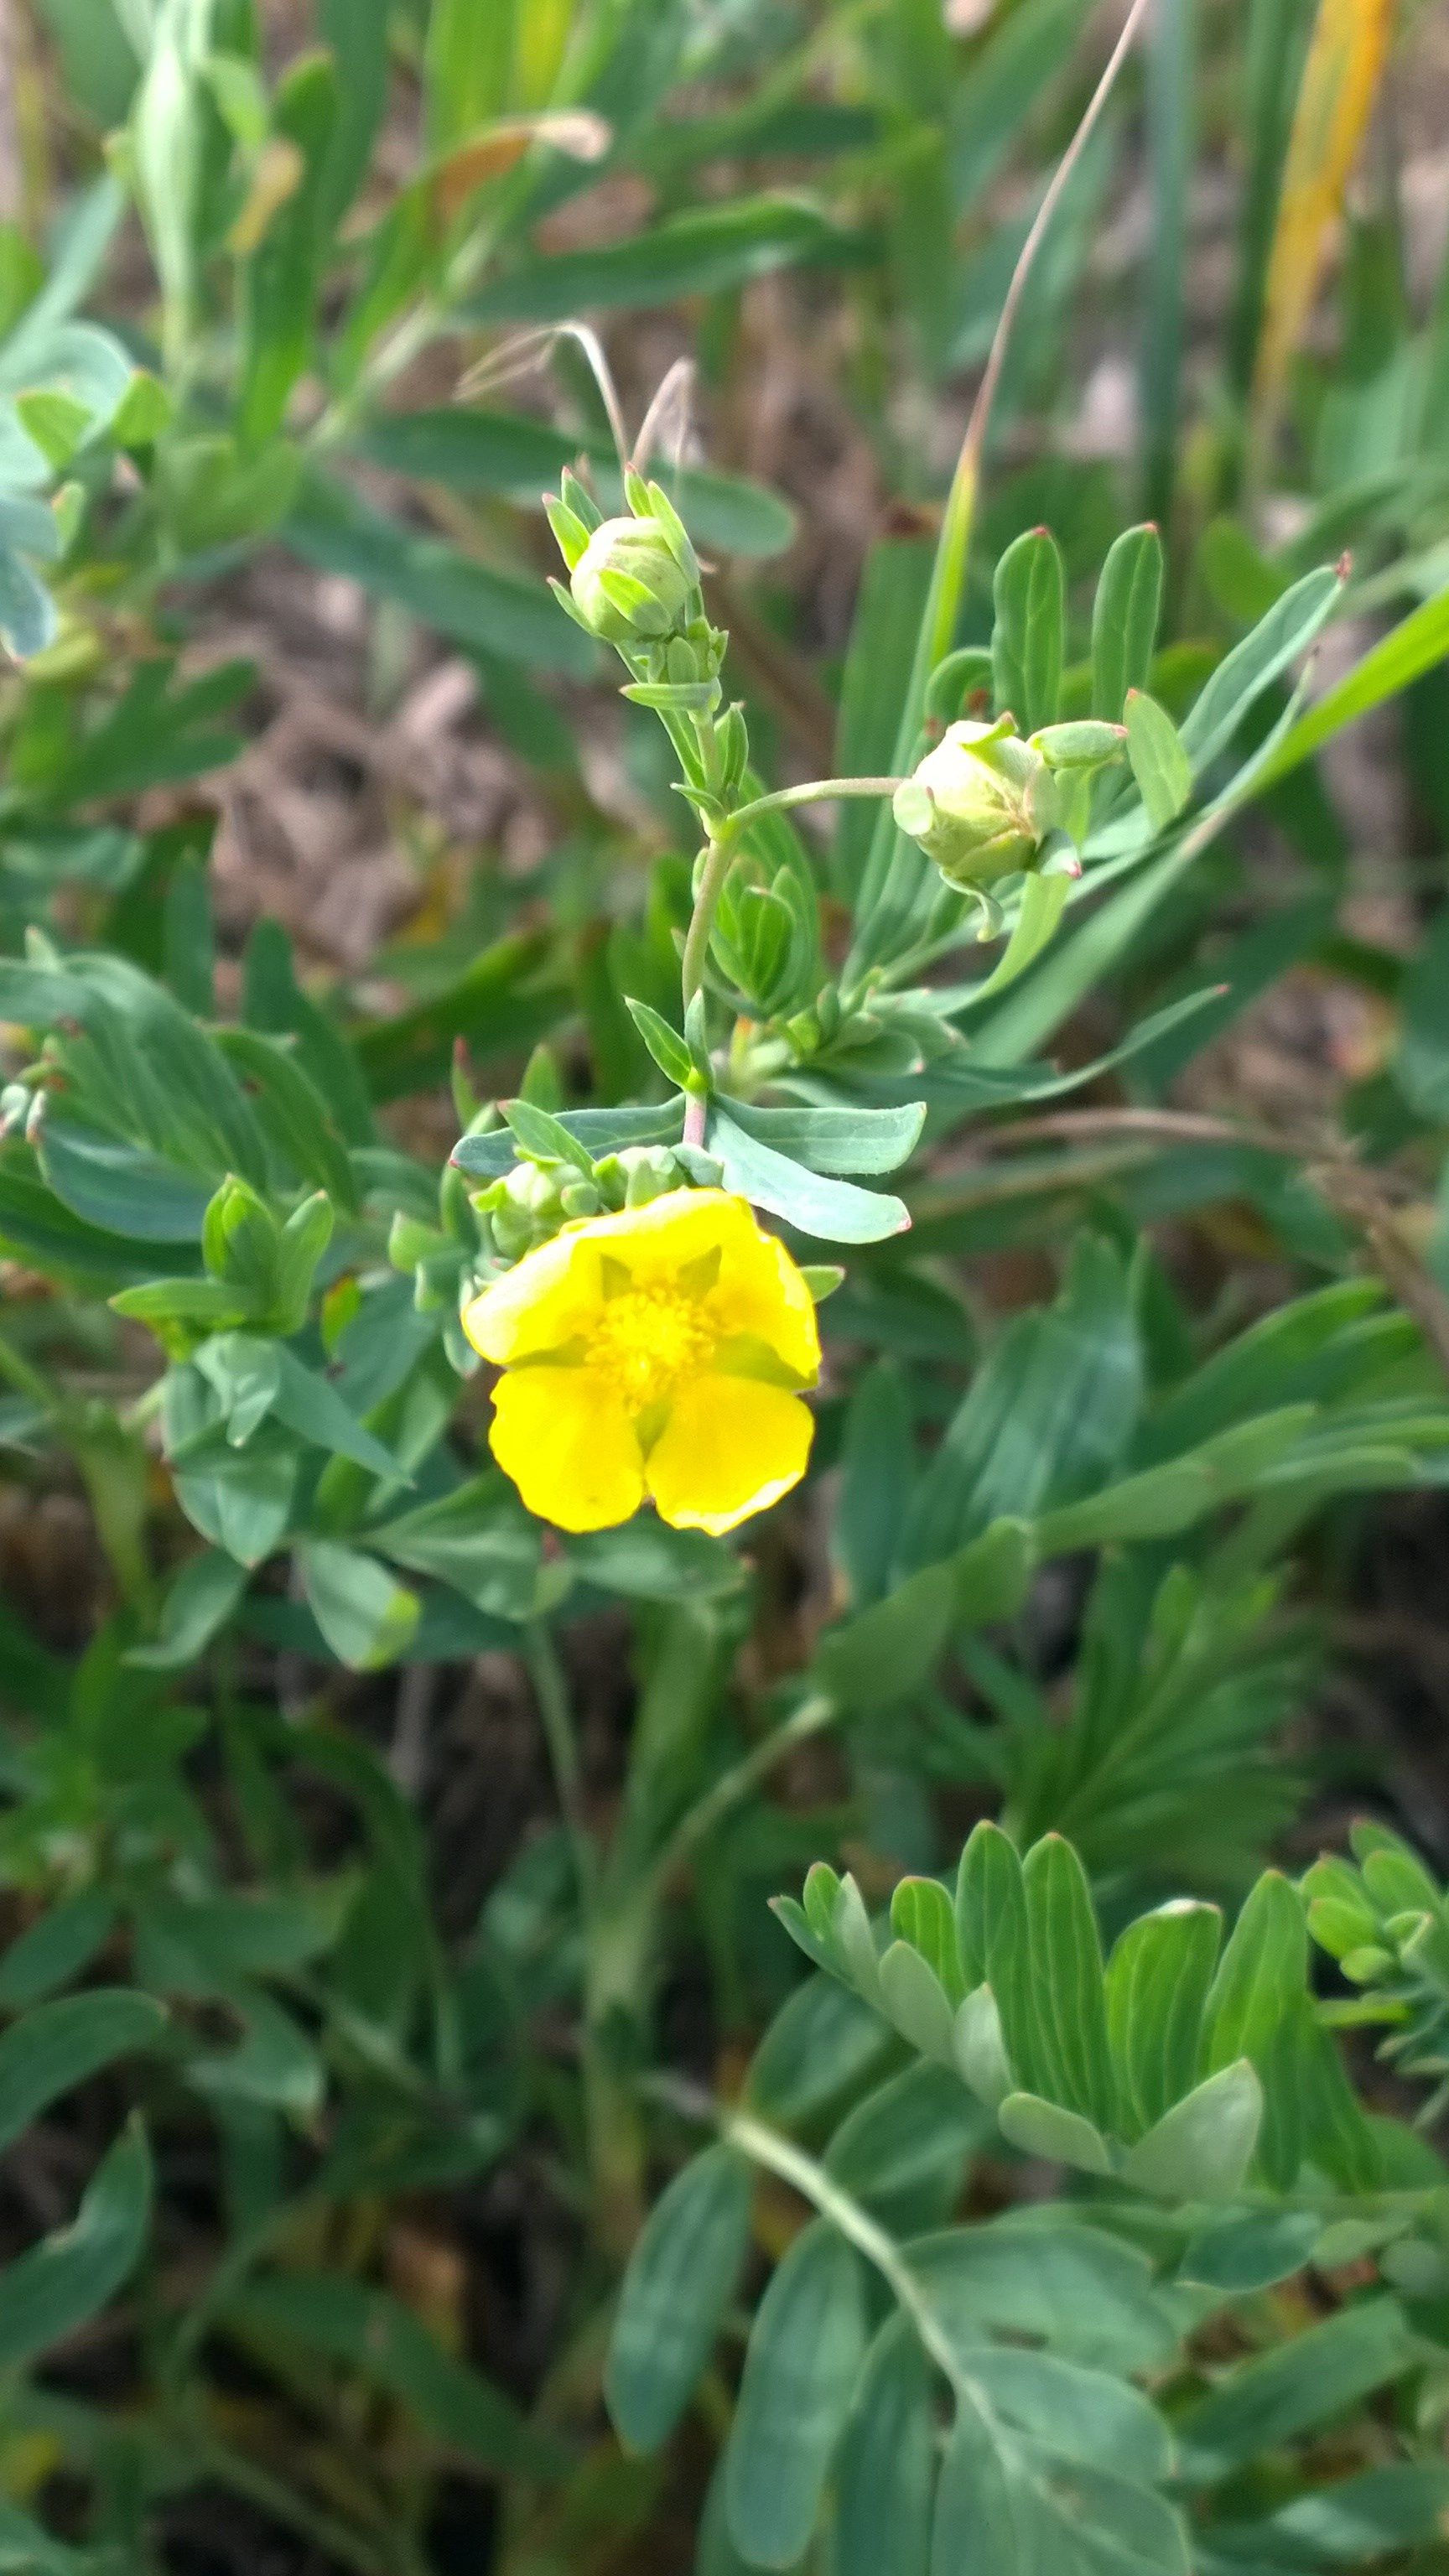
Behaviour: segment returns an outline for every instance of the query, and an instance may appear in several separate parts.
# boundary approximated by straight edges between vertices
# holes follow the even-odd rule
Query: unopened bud
[[[892,806],[897,826],[924,849],[953,886],[976,889],[1033,865],[1049,822],[1051,779],[1047,763],[1036,749],[1013,733],[1009,717],[990,725],[964,720],[951,725],[940,742],[896,791]]]
[[[584,623],[599,637],[618,646],[655,642],[684,627],[698,580],[698,565],[687,539],[674,539],[655,518],[615,517],[596,527],[571,574],[572,601]]]

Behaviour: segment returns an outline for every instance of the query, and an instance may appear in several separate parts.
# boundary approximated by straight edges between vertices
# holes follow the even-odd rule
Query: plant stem
[[[822,1692],[808,1697],[792,1715],[712,1784],[678,1822],[651,1866],[650,1881],[662,1886],[722,1818],[798,1746],[834,1723],[839,1713],[835,1702]]]
[[[714,915],[739,835],[763,815],[793,807],[845,797],[887,797],[903,782],[896,776],[815,780],[770,792],[724,815],[713,827],[685,942],[681,971],[682,995],[686,1011],[702,985]],[[707,731],[713,749],[712,728],[700,726],[701,746]],[[690,1136],[686,1113],[686,1141],[702,1141]]]
[[[732,837],[769,812],[846,797],[888,797],[904,782],[897,776],[870,776],[815,780],[773,791],[737,809],[730,817],[728,827]]]
[[[587,1913],[597,1881],[596,1852],[583,1813],[581,1768],[567,1682],[549,1633],[543,1622],[535,1622],[527,1632],[526,1659],[531,1677],[561,1814],[573,1853],[581,1903]]]
[[[686,1012],[702,985],[714,915],[733,854],[732,835],[728,824],[723,824],[708,844],[683,951],[681,970],[682,996]]]
[[[637,2236],[644,2214],[645,2140],[634,2086],[621,2069],[617,2021],[620,1998],[636,2003],[645,1985],[649,1923],[635,1908],[613,1913],[601,1899],[598,1852],[583,1813],[581,1772],[567,1681],[546,1627],[539,1621],[528,1631],[526,1653],[558,1797],[575,1864],[584,1966],[583,2014],[579,2045],[589,2183],[595,2239],[607,2254],[623,2262]]]

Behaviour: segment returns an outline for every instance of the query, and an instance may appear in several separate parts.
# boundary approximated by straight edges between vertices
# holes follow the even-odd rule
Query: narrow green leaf
[[[261,447],[282,428],[289,397],[311,359],[317,302],[327,245],[325,226],[330,155],[339,109],[338,73],[330,54],[313,54],[287,66],[272,104],[271,145],[298,156],[298,181],[270,219],[259,244],[242,265],[238,296],[240,339],[237,426],[243,442]]]
[[[728,1115],[754,1140],[823,1174],[879,1174],[895,1169],[908,1160],[920,1139],[927,1115],[925,1103],[911,1103],[889,1108],[852,1107],[768,1107],[731,1098]]]
[[[1245,2057],[1218,2071],[1173,2106],[1131,2150],[1121,2168],[1121,2180],[1130,2186],[1174,2201],[1230,2199],[1241,2189],[1257,2145],[1263,2112],[1263,2090],[1257,2075]]]
[[[1183,1899],[1173,1901],[1127,1926],[1114,1946],[1106,1974],[1106,1997],[1110,2043],[1116,2072],[1122,2133],[1131,2138],[1152,2127],[1195,2083],[1200,2059],[1202,2016],[1219,1949],[1222,1926],[1217,1908]]]
[[[682,296],[723,293],[780,267],[814,259],[842,247],[842,238],[820,210],[802,198],[779,195],[737,199],[721,206],[692,209],[617,242],[533,258],[500,275],[464,308],[464,317],[473,322],[561,320],[589,310],[650,307],[674,302]]]
[[[1443,660],[1449,649],[1449,588],[1420,604],[1300,716],[1270,756],[1258,784],[1269,789],[1356,719],[1401,691]]]
[[[1182,740],[1170,717],[1156,700],[1139,688],[1132,688],[1125,695],[1125,713],[1129,762],[1144,807],[1155,831],[1162,832],[1189,803],[1192,791],[1192,767]]]
[[[1129,691],[1145,689],[1150,675],[1160,612],[1164,569],[1161,538],[1154,524],[1130,528],[1117,538],[1107,555],[1094,600],[1092,626],[1092,712],[1097,718],[1114,723],[1122,721]]]
[[[150,1997],[126,1988],[99,1988],[36,2005],[0,2037],[0,2151],[12,2144],[55,2099],[117,2058],[150,2046],[166,2022],[165,2010]]]
[[[147,2239],[152,2195],[152,2164],[144,2132],[135,2120],[106,2153],[86,2189],[75,2220],[0,2270],[0,2369],[12,2370],[60,2341],[102,2309],[135,2268]]]
[[[164,1672],[181,1671],[194,1662],[233,1613],[245,1587],[247,1570],[226,1554],[208,1551],[189,1559],[169,1587],[162,1606],[156,1641],[128,1649],[125,1660],[137,1668]]]
[[[835,2576],[926,2576],[936,2467],[930,2372],[910,2323],[898,2318],[884,2328],[872,2346],[843,2442],[836,2500]]]
[[[1411,2367],[1415,2355],[1410,2331],[1395,2300],[1379,2296],[1344,2307],[1336,2315],[1230,2371],[1178,2420],[1177,2430],[1188,2478],[1220,2478],[1241,2464],[1340,2417]]]
[[[1023,1879],[1033,1972],[1043,2037],[1057,2079],[1051,2097],[1104,2129],[1113,2125],[1115,2092],[1107,2034],[1100,1941],[1085,1873],[1072,1845],[1053,1833],[1040,1840],[1025,1857]]]
[[[1093,2122],[1066,2108],[1031,2093],[1013,2091],[998,2105],[997,2116],[1003,2135],[1027,2155],[1053,2162],[1060,2162],[1093,2174],[1106,2176],[1111,2170],[1111,2160],[1105,2139]]]
[[[748,2243],[754,2181],[749,2166],[725,2145],[706,2150],[676,2176],[659,2199],[629,2260],[610,2341],[603,2385],[609,2411],[624,2443],[637,2452],[656,2451],[673,2431],[704,2368],[734,2290]]]
[[[253,2279],[222,2310],[223,2323],[255,2345],[278,2339],[339,2365],[395,2396],[438,2443],[489,2469],[548,2475],[556,2472],[560,2458],[551,2437],[527,2423],[511,2400],[486,2378],[442,2349],[418,2317],[398,2299],[341,2273],[276,2272]]]
[[[823,2221],[815,2221],[795,2240],[773,2277],[756,2314],[727,2451],[726,2496],[730,2534],[744,2557],[757,2566],[789,2569],[802,2554],[814,2526],[824,2484],[850,2409],[867,2342],[864,2294],[859,2258]]]
[[[1250,634],[1228,654],[1210,678],[1180,728],[1195,774],[1200,774],[1230,740],[1240,722],[1262,693],[1305,651],[1333,611],[1342,593],[1344,575],[1327,567],[1307,574],[1277,601]]]
[[[939,1880],[911,1876],[898,1882],[891,1903],[891,1924],[896,1935],[919,1951],[954,2005],[962,2000],[965,1992],[957,1946],[954,1912],[950,1895]]]
[[[468,558],[451,545],[391,520],[342,485],[312,471],[282,531],[292,550],[318,569],[354,580],[373,596],[396,602],[433,630],[535,668],[587,676],[595,665],[596,647],[555,608],[543,586]]]
[[[903,1202],[887,1193],[866,1191],[844,1180],[822,1178],[751,1136],[717,1103],[712,1104],[706,1134],[707,1147],[724,1165],[724,1185],[813,1239],[837,1242],[877,1242],[907,1229],[911,1220]]]
[[[920,1951],[904,1939],[891,1942],[878,1962],[880,2006],[903,2037],[926,2058],[945,2066],[953,2065],[954,2011],[941,1982]]]
[[[419,1596],[401,1586],[376,1557],[331,1540],[309,1539],[298,1552],[306,1598],[329,1649],[351,1670],[375,1670],[393,1661],[408,1644],[420,1618]]]
[[[999,560],[993,582],[995,617],[991,648],[996,711],[1011,711],[1023,736],[1055,721],[1059,712],[1061,679],[1065,650],[1065,569],[1060,549],[1048,530],[1039,527],[1020,536]]]

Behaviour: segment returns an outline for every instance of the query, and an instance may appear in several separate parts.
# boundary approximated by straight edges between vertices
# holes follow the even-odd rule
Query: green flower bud
[[[599,637],[620,647],[653,642],[675,633],[685,625],[699,577],[699,566],[686,536],[674,536],[655,518],[615,517],[595,528],[571,573],[571,595],[582,621]]]
[[[950,725],[941,741],[896,791],[892,806],[897,826],[925,850],[953,886],[975,890],[1032,866],[1054,817],[1051,773],[1039,750],[1014,734],[1009,716],[991,725],[965,720]]]
[[[527,1160],[517,1165],[476,1202],[490,1218],[494,1242],[505,1261],[515,1261],[559,1231],[565,1220],[559,1167],[547,1168]]]

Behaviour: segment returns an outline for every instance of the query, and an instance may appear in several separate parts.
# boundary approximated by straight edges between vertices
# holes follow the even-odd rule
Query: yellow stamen
[[[641,1412],[670,1393],[680,1377],[707,1364],[717,1342],[717,1332],[697,1301],[672,1284],[623,1289],[608,1298],[587,1341],[586,1363],[623,1401],[631,1413]]]

